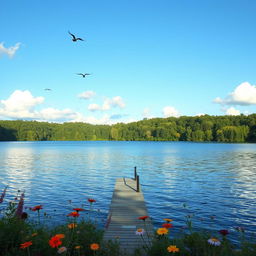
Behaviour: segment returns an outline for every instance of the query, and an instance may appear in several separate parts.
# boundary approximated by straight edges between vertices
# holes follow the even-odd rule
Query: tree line
[[[183,141],[206,142],[256,142],[256,113],[251,115],[227,116],[212,116],[206,115],[194,117],[188,116],[161,118],[144,119],[139,121],[126,124],[120,123],[113,125],[94,125],[86,123],[80,123],[68,122],[64,124],[43,122],[15,120],[15,121],[4,120],[0,121],[0,141],[51,141],[60,140],[67,141],[74,140],[78,141],[85,140],[112,140],[135,141],[139,140],[144,141]]]

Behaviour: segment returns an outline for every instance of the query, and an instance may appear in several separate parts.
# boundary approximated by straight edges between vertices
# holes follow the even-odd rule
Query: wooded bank
[[[126,124],[120,123],[113,125],[95,125],[84,123],[62,123],[64,124],[32,121],[24,121],[20,120],[12,121],[0,121],[0,141],[52,141],[56,140],[60,141],[65,140],[102,140],[145,141],[184,141],[207,142],[256,142],[256,114],[252,114],[247,116],[243,115],[235,116],[211,116],[207,115],[196,117],[183,116],[176,118],[175,117],[146,119],[136,122]]]

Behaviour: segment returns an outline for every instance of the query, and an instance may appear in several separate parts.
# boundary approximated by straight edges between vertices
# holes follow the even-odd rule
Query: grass
[[[45,224],[42,214],[43,206],[38,205],[30,209],[29,214],[23,212],[24,198],[24,193],[17,194],[17,199],[9,202],[6,208],[0,208],[0,256],[52,256],[56,255],[75,256],[88,256],[92,255],[107,256],[128,256],[128,254],[121,250],[118,241],[103,241],[104,230],[98,228],[90,214],[88,220],[82,217],[84,209],[80,208],[74,208],[72,212],[67,213],[67,221],[63,224],[51,227]],[[222,230],[213,234],[207,231],[194,231],[193,228],[192,218],[189,214],[185,220],[187,229],[177,235],[172,235],[172,229],[175,228],[175,221],[168,219],[163,219],[163,226],[159,227],[148,243],[146,238],[150,235],[147,231],[147,227],[144,227],[145,221],[141,220],[143,228],[134,231],[134,235],[140,236],[143,246],[135,251],[131,256],[163,256],[167,255],[188,256],[256,256],[256,245],[255,240],[246,241],[243,228],[237,228],[237,234],[240,239],[240,243],[235,245],[229,240],[229,230]],[[95,200],[88,199],[89,205],[89,211],[92,211]],[[5,195],[6,188],[0,198],[0,207]],[[29,218],[33,216],[36,218]]]

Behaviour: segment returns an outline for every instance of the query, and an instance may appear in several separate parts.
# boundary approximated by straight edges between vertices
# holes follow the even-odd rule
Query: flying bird
[[[79,41],[77,40],[85,41],[81,38],[77,38],[74,34],[70,33],[70,31],[67,32],[73,37],[72,40],[74,42]]]
[[[51,91],[51,89],[50,88],[46,88],[43,90],[47,91]]]
[[[84,76],[90,75],[92,74],[86,73],[77,73],[77,75],[79,75],[83,76],[84,79],[86,77]]]

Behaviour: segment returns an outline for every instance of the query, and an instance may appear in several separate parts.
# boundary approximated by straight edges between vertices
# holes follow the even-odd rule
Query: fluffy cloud
[[[118,121],[127,123],[135,120],[127,120],[126,115],[104,115],[100,117],[88,116],[84,116],[82,113],[76,112],[68,108],[64,109],[48,108],[44,108],[40,110],[35,109],[46,100],[42,97],[34,97],[29,90],[25,90],[23,91],[17,90],[12,93],[8,99],[4,100],[0,100],[0,118],[14,119],[33,120],[39,121],[58,122],[84,122],[94,124],[113,124]],[[117,97],[112,99],[110,106],[122,106],[122,100]],[[102,106],[95,104],[90,104],[89,107],[90,111],[97,110],[102,110]]]
[[[86,100],[91,98],[95,96],[97,94],[95,92],[91,91],[86,91],[84,92],[83,92],[77,96],[82,99],[86,99]]]
[[[227,115],[232,115],[233,116],[240,115],[240,111],[234,108],[235,107],[231,107],[227,109],[226,112]]]
[[[30,110],[37,105],[42,103],[44,102],[44,98],[42,97],[33,97],[30,91],[24,90],[26,91],[15,90],[7,100],[1,100],[0,103],[2,104],[3,108],[1,108],[1,110],[6,112],[6,113],[10,112],[14,113],[17,112],[28,111]]]
[[[103,110],[108,110],[112,107],[117,107],[124,108],[125,106],[125,104],[123,100],[120,96],[115,96],[117,97],[113,97],[112,99],[106,99],[103,104],[102,109]]]
[[[62,121],[76,119],[78,118],[79,114],[69,109],[60,110],[52,108],[47,108],[40,111],[35,110],[36,106],[41,104],[45,101],[43,97],[34,97],[29,90],[24,90],[26,91],[15,90],[7,100],[0,100],[0,116],[5,118],[22,119],[29,119],[45,121]]]
[[[0,57],[5,54],[10,58],[12,58],[16,52],[19,48],[20,47],[20,43],[16,43],[15,45],[8,48],[6,48],[5,49],[4,44],[2,41],[0,44]]]
[[[170,116],[175,117],[179,117],[179,113],[175,108],[170,106],[165,106],[167,107],[164,107],[162,111],[165,118],[166,117],[172,117]]]
[[[65,121],[76,120],[79,116],[79,114],[75,112],[70,109],[58,110],[60,109],[50,108],[46,108],[38,112],[38,119],[48,121],[46,120],[53,121]]]
[[[88,109],[88,110],[93,111],[101,110],[102,109],[98,104],[92,103],[93,104],[89,104]]]
[[[229,94],[225,99],[221,99],[220,97],[215,98],[214,101],[216,103],[226,105],[241,105],[243,106],[248,105],[252,105],[256,104],[256,86],[251,84],[247,82],[244,82],[237,86],[234,91]]]
[[[101,106],[97,104],[91,104],[88,106],[88,110],[93,111],[101,110],[104,111],[110,110],[110,109],[115,107],[124,108],[125,106],[125,104],[123,100],[120,96],[117,96],[110,99],[109,98],[105,99],[102,106]]]

